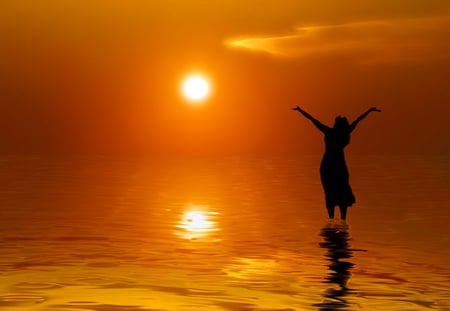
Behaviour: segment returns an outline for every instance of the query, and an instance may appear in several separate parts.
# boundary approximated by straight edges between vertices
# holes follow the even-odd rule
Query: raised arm
[[[306,112],[298,106],[295,108],[291,108],[294,110],[298,111],[304,116],[312,122],[321,132],[325,132],[330,129],[329,127],[323,124],[319,121]]]
[[[377,112],[381,112],[381,110],[380,110],[375,107],[372,107],[369,109],[357,118],[350,126],[350,131],[353,131],[356,127],[358,123],[366,117],[369,113],[373,111]]]

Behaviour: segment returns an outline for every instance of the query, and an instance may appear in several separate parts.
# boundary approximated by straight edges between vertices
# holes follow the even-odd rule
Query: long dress
[[[325,193],[326,203],[327,206],[350,206],[356,202],[349,181],[349,175],[345,159],[344,148],[350,143],[350,131],[341,129],[330,128],[324,132],[325,148],[325,153],[321,162],[320,170],[320,174],[323,187]]]

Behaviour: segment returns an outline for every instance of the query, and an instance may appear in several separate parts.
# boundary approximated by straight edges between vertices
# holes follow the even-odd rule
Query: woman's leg
[[[345,221],[346,219],[347,214],[347,210],[348,206],[342,205],[344,206],[339,206],[340,211],[341,219]]]
[[[335,206],[333,204],[327,203],[326,202],[326,206],[329,218],[332,219],[334,218],[335,214],[334,209],[335,211]]]

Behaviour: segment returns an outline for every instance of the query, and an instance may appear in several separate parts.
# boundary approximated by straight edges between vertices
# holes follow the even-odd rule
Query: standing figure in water
[[[341,220],[345,223],[348,207],[355,203],[355,199],[349,181],[349,175],[344,154],[344,148],[350,143],[350,135],[360,121],[366,117],[371,111],[382,112],[378,108],[372,107],[360,116],[350,125],[346,117],[336,116],[334,126],[331,128],[325,125],[297,106],[294,110],[298,111],[309,120],[324,134],[325,146],[325,151],[320,168],[320,174],[325,196],[326,206],[329,218],[333,221],[335,214],[335,207],[339,205]]]

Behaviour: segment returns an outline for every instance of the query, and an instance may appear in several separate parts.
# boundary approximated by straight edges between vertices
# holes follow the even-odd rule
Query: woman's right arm
[[[380,112],[382,111],[375,107],[372,107],[369,109],[357,118],[350,126],[350,130],[351,132],[355,129],[359,122],[365,118],[369,113],[374,111],[375,112]]]
[[[294,108],[291,109],[298,111],[305,117],[311,121],[321,132],[325,132],[330,129],[329,127],[323,124],[319,121],[313,117],[308,113],[302,109],[298,106]]]

